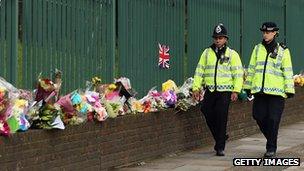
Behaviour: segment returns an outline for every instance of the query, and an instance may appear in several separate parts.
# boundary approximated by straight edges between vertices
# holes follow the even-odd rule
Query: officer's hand
[[[196,90],[198,91],[194,91],[192,96],[196,101],[200,101],[201,100],[200,97],[200,91]]]
[[[232,92],[231,97],[231,101],[236,101],[238,98],[238,93],[234,92]]]
[[[286,93],[287,97],[287,98],[291,98],[294,97],[294,94],[290,93]]]
[[[252,95],[250,90],[248,89],[243,90],[245,91],[248,97],[250,97]]]

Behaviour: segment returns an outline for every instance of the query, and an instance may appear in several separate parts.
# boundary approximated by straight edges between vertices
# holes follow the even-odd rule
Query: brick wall
[[[145,114],[129,115],[108,120],[102,123],[88,123],[77,126],[70,126],[63,130],[32,130],[21,133],[17,133],[8,138],[0,137],[0,170],[42,170],[46,169],[63,170],[81,170],[85,169],[94,170],[106,170],[118,166],[159,156],[163,154],[181,151],[195,148],[209,144],[213,142],[205,122],[202,118],[198,107],[194,107],[188,111],[177,113],[173,110]],[[258,132],[255,122],[252,118],[251,113],[251,102],[236,102],[231,105],[228,126],[228,131],[230,136],[230,140],[247,136]],[[304,105],[302,101],[304,98],[304,88],[297,88],[297,95],[292,99],[288,99],[286,103],[285,111],[283,115],[282,124],[290,124],[304,119]]]

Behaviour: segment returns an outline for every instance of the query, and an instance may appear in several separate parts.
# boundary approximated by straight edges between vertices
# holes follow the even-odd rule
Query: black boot
[[[217,150],[216,152],[216,156],[225,156],[224,150]]]
[[[265,158],[270,158],[275,157],[276,153],[275,151],[267,151],[264,155]]]

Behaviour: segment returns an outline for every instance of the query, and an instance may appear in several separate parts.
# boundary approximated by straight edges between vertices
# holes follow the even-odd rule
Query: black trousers
[[[255,98],[253,102],[253,117],[256,121],[261,131],[264,135],[267,140],[266,146],[266,150],[269,151],[276,151],[277,149],[277,139],[279,126],[282,114],[284,109],[285,101],[283,97],[279,96],[260,94],[256,95],[255,94]]]
[[[231,99],[231,92],[216,92],[218,91],[211,92],[207,89],[204,96],[204,100],[202,102],[201,110],[203,114],[204,115],[208,126],[211,132],[216,143],[215,144],[214,149],[217,150],[224,150],[225,148],[226,136],[226,131],[228,115],[229,106]]]

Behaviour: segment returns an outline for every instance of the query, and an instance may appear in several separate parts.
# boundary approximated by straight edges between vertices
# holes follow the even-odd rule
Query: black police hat
[[[271,22],[265,22],[261,25],[263,26],[259,29],[262,31],[278,31],[279,29],[276,24],[277,23]]]
[[[228,38],[227,31],[227,30],[221,22],[219,25],[218,23],[217,27],[216,25],[213,31],[213,35],[212,36],[213,38],[221,36],[223,36],[227,38]]]

